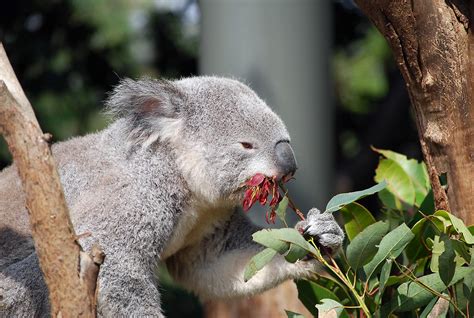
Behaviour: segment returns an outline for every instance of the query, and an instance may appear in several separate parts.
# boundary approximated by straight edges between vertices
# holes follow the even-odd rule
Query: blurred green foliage
[[[355,41],[343,49],[336,51],[333,62],[335,79],[338,96],[344,108],[355,113],[368,113],[373,105],[373,100],[385,96],[388,91],[388,80],[386,74],[386,64],[392,62],[391,52],[386,41],[380,33],[374,27],[370,27],[366,32],[365,36]]]
[[[63,1],[47,0],[31,0],[19,2],[9,2],[0,13],[0,37],[20,81],[32,104],[43,131],[52,133],[55,141],[101,129],[107,124],[107,120],[101,113],[103,101],[106,97],[105,93],[122,77],[136,77],[145,75],[171,77],[196,74],[197,66],[197,34],[185,34],[180,12],[160,11],[153,6],[153,2],[148,0],[136,1],[121,0],[113,1],[74,0]],[[7,165],[11,160],[3,141],[0,144],[0,167]]]

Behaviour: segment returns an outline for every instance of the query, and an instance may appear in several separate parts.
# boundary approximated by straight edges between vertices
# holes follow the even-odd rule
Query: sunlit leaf
[[[363,206],[355,202],[353,202],[341,208],[341,213],[343,217],[344,221],[344,227],[348,238],[351,242],[355,236],[361,232],[368,226],[375,223],[375,219],[369,211]]]
[[[427,171],[425,164],[414,159],[409,159],[404,155],[388,150],[379,149],[372,147],[373,150],[381,154],[388,159],[392,160],[398,164],[410,178],[415,190],[415,202],[417,206],[421,205],[427,195],[430,188],[428,172]]]
[[[343,310],[343,306],[338,302],[332,299],[323,299],[321,300],[321,304],[317,304],[316,307],[318,309],[318,313],[319,317],[334,317],[339,317],[341,314]]]
[[[430,266],[430,270],[433,272],[438,272],[439,270],[439,259],[440,255],[444,252],[444,241],[440,240],[440,236],[435,236],[433,242],[432,252],[432,256]]]
[[[374,194],[384,189],[388,185],[382,180],[378,180],[379,183],[376,185],[364,190],[346,193],[339,194],[333,197],[327,204],[325,212],[332,212],[336,211],[340,209],[344,206],[366,196]]]
[[[474,244],[474,237],[469,230],[462,220],[460,219],[448,212],[443,210],[439,210],[433,215],[442,216],[445,218],[449,218],[450,221],[453,226],[458,233],[462,235],[466,243],[470,244]]]
[[[376,170],[375,181],[380,182],[385,179],[387,183],[387,190],[395,196],[399,200],[409,205],[414,205],[415,201],[415,189],[413,183],[408,175],[398,163],[390,159],[381,159],[378,166]]]

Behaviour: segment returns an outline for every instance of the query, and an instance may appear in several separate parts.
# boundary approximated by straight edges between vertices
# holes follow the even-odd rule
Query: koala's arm
[[[160,306],[160,294],[156,285],[156,279],[153,274],[153,266],[150,264],[144,264],[143,260],[126,250],[105,256],[109,259],[101,266],[99,274],[99,281],[98,306],[97,310],[100,317],[123,317],[128,316],[145,317],[163,317]]]
[[[293,264],[286,261],[283,256],[277,254],[272,261],[247,282],[244,282],[244,270],[250,259],[265,248],[252,241],[252,234],[261,229],[250,222],[246,216],[241,212],[236,211],[228,222],[194,247],[183,250],[166,261],[171,273],[180,284],[196,293],[201,299],[217,298],[226,298],[253,295],[272,288],[288,279],[304,278],[310,276],[312,272],[321,271],[321,266],[316,260],[300,261]],[[323,215],[318,213],[308,213],[309,219],[297,225],[305,228],[309,234],[318,236],[323,246],[329,247],[335,251],[341,246],[344,236],[342,231],[332,216]]]

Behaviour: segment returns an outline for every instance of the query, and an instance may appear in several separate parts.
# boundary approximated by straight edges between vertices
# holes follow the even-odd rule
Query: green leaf
[[[276,251],[280,254],[282,255],[286,253],[289,249],[290,247],[290,243],[279,240],[272,235],[271,230],[264,229],[254,233],[252,236],[253,240],[258,243],[264,246],[272,249]]]
[[[386,284],[390,276],[391,269],[393,264],[393,260],[388,258],[382,267],[382,268],[380,276],[379,285],[379,294],[380,300],[383,295],[384,290],[386,286]]]
[[[371,195],[380,191],[387,186],[386,182],[383,180],[379,180],[377,185],[373,186],[370,188],[364,190],[347,193],[338,194],[331,199],[327,204],[325,212],[334,212],[340,209],[344,206],[366,196]]]
[[[394,299],[394,303],[392,308],[396,311],[403,312],[410,311],[423,306],[427,304],[434,296],[431,291],[428,290],[423,286],[415,282],[410,281],[402,284],[398,288]],[[418,278],[421,283],[429,287],[433,290],[439,293],[443,292],[446,288],[459,281],[464,277],[472,273],[473,269],[468,267],[457,267],[450,284],[446,286],[441,279],[438,273],[428,275]]]
[[[420,258],[428,256],[429,252],[426,246],[426,238],[433,238],[438,229],[443,229],[443,222],[435,217],[430,217],[428,218],[422,218],[413,226],[411,230],[415,237],[407,246],[407,248],[405,249],[407,257],[413,262]]]
[[[244,269],[244,281],[246,282],[252,277],[261,269],[267,264],[271,261],[276,254],[276,251],[270,248],[267,248],[257,254],[253,257],[251,259]]]
[[[414,159],[409,159],[404,155],[388,150],[379,149],[372,147],[373,150],[381,154],[385,157],[397,163],[410,178],[415,190],[415,202],[417,206],[421,206],[430,189],[429,176],[425,164]]]
[[[308,253],[305,249],[302,248],[297,245],[293,244],[291,244],[288,252],[285,256],[285,258],[288,262],[293,263],[294,263],[298,260],[300,260],[304,258]]]
[[[471,258],[472,254],[470,253],[469,248],[466,244],[467,243],[457,240],[451,240],[452,243],[457,254],[464,259],[465,263],[469,264],[471,262]]]
[[[387,190],[395,196],[397,200],[399,200],[411,206],[415,204],[415,189],[413,183],[408,175],[398,163],[390,159],[381,159],[378,166],[376,170],[375,181],[379,182],[382,180],[386,180],[387,184]]]
[[[301,301],[310,312],[316,317],[319,316],[315,305],[321,302],[324,298],[332,299],[339,302],[339,298],[330,290],[320,285],[315,282],[304,280],[300,280],[296,282],[298,292],[298,296]]]
[[[343,306],[338,302],[332,299],[322,299],[321,304],[315,305],[319,312],[319,315],[328,314],[333,312],[337,313],[336,314],[338,318],[341,314],[343,310]]]
[[[425,214],[430,215],[434,213],[435,211],[434,197],[432,189],[430,189],[428,193],[422,202],[419,208],[419,210],[423,212]]]
[[[439,257],[439,273],[441,278],[445,285],[449,285],[450,282],[454,275],[454,270],[455,272],[456,265],[454,261],[455,257],[455,253],[453,245],[450,239],[446,235],[442,235],[442,239],[444,243],[444,251]]]
[[[430,314],[437,301],[440,298],[434,297],[433,298],[428,304],[420,315],[420,318],[427,318]]]
[[[374,256],[377,252],[378,248],[377,246],[381,241],[384,236],[389,230],[389,224],[381,221],[370,225],[358,235],[354,238],[352,242],[348,245],[346,252],[346,256],[349,264],[354,270],[356,270],[369,262]]]
[[[282,255],[288,252],[290,245],[289,243],[295,244],[310,253],[316,254],[317,252],[315,248],[308,242],[304,238],[296,229],[290,228],[283,228],[279,229],[267,229],[261,230],[257,232],[252,235],[254,241],[267,247],[269,247],[277,251]]]
[[[288,318],[305,318],[304,315],[297,313],[287,310],[285,310],[286,313]]]
[[[344,226],[348,239],[352,241],[356,235],[363,231],[366,227],[374,223],[375,223],[375,219],[369,211],[363,206],[358,203],[354,202],[341,208],[342,215],[344,220]]]
[[[433,242],[432,252],[432,256],[430,266],[430,270],[433,272],[438,272],[439,270],[439,259],[440,255],[444,252],[444,241],[440,240],[440,236],[435,236]]]
[[[364,266],[364,270],[367,275],[367,281],[371,276],[377,269],[381,262],[388,258],[396,258],[403,250],[406,246],[414,237],[414,235],[408,227],[403,223],[383,237],[382,241],[380,243],[379,248],[376,254],[370,262]]]
[[[451,222],[457,233],[462,234],[463,237],[466,243],[470,244],[474,244],[474,237],[469,230],[462,220],[460,219],[448,212],[443,210],[438,210],[434,215],[442,216],[446,218],[447,216]]]
[[[464,277],[464,279],[463,283],[466,289],[467,289],[467,293],[465,294],[471,294],[473,290],[474,286],[474,270],[473,270]],[[469,267],[470,268],[474,268],[474,257],[471,257],[471,261]],[[471,248],[470,250],[471,256],[474,251],[474,248]]]
[[[282,220],[286,225],[286,212],[288,204],[288,197],[286,196],[285,195],[281,201],[280,201],[276,210],[275,211],[280,220]]]

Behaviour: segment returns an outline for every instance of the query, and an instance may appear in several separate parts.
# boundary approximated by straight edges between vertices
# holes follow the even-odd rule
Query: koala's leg
[[[16,263],[12,264],[4,270],[0,272],[0,317],[50,317],[50,309],[48,299],[48,291],[41,272],[36,254],[33,253],[24,259]]]
[[[144,261],[144,257],[134,253],[117,251],[119,252],[107,254],[104,262],[101,266],[99,273],[98,315],[102,317],[164,317],[161,311],[160,300],[160,295],[157,286],[157,281],[154,274],[154,264]]]
[[[261,229],[250,222],[242,212],[235,212],[231,219],[224,225],[194,247],[185,249],[170,258],[166,262],[168,269],[175,279],[185,287],[193,291],[204,300],[213,297],[225,298],[250,295],[262,292],[275,286],[288,279],[303,278],[308,276],[315,271],[319,271],[321,267],[315,260],[305,261],[299,261],[293,264],[289,263],[281,256],[277,254],[272,261],[247,282],[244,282],[244,270],[249,261],[254,255],[263,250],[262,246],[252,241],[252,234]]]

